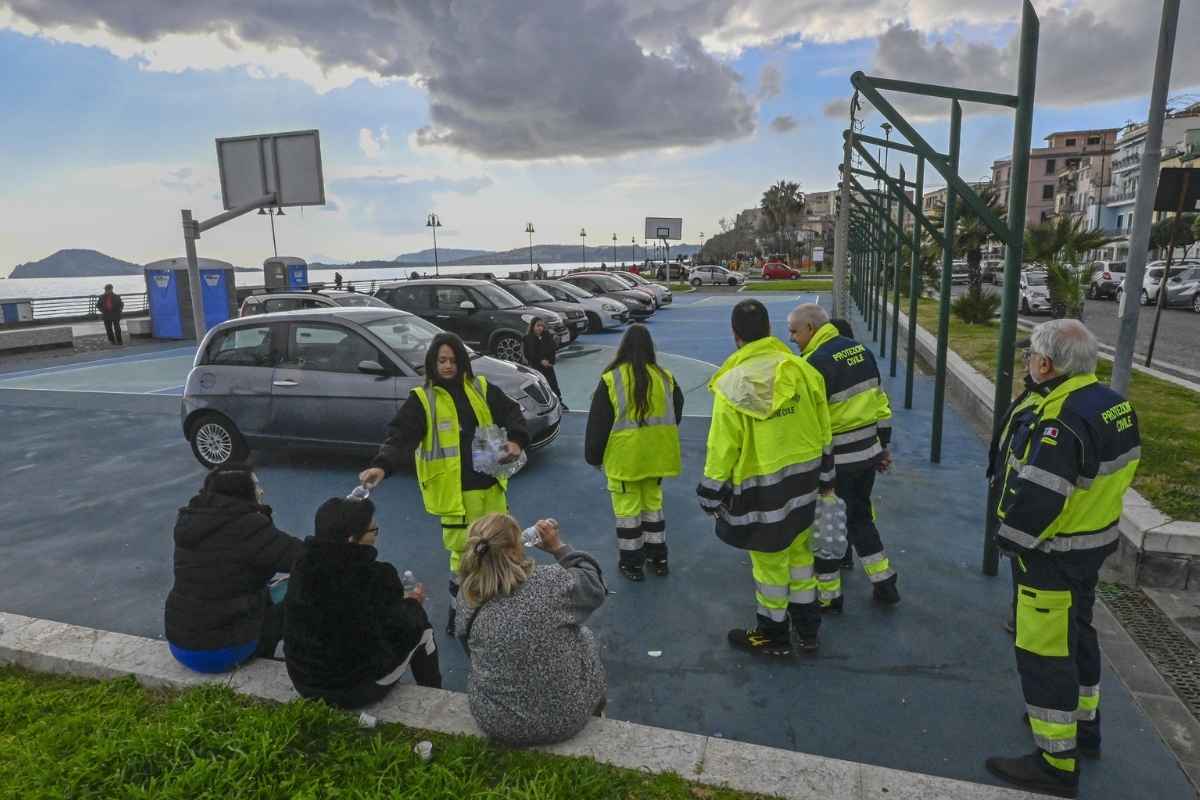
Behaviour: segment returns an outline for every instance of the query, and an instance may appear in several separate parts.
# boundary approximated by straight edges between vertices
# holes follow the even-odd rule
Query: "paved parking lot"
[[[919,380],[914,410],[897,409],[894,472],[880,481],[876,504],[883,536],[900,575],[901,606],[886,611],[869,605],[870,587],[860,570],[847,577],[847,613],[826,621],[819,657],[763,661],[731,650],[724,640],[728,628],[753,623],[753,588],[748,557],[718,542],[694,498],[709,423],[693,390],[682,429],[684,475],[665,484],[672,575],[633,585],[618,578],[611,512],[602,477],[581,459],[585,415],[567,414],[559,441],[535,456],[510,487],[510,503],[520,521],[556,515],[570,544],[595,553],[608,575],[611,597],[592,622],[610,674],[610,717],[990,784],[982,758],[997,752],[1015,754],[1031,749],[1009,639],[1001,628],[1009,595],[1007,580],[979,574],[985,447],[952,409],[947,409],[943,464],[927,463],[931,382]],[[181,436],[173,398],[63,392],[43,386],[44,392],[0,391],[0,419],[7,455],[0,466],[0,609],[144,636],[161,636],[163,601],[171,582],[171,530],[176,511],[198,487],[204,475]],[[1185,798],[1192,794],[1186,779],[1111,670],[1104,678],[1105,757],[1084,763],[1082,795],[1091,798]],[[447,610],[445,558],[435,522],[424,515],[412,476],[398,475],[378,491],[381,555],[432,586],[428,607],[440,634]],[[287,452],[256,455],[257,466],[279,526],[300,536],[310,532],[313,511],[323,498],[351,490],[362,456]],[[690,361],[689,384],[733,350],[727,316],[735,297],[686,294],[649,324],[660,349]],[[443,641],[441,656],[448,689],[464,689],[466,661],[458,646]],[[785,312],[808,295],[765,296],[779,335],[785,334]],[[598,356],[590,369],[579,365],[569,393],[589,393],[604,359]],[[612,347],[618,335],[581,338],[584,347]],[[902,398],[901,387],[887,381],[892,398]],[[168,369],[165,363],[137,370]]]

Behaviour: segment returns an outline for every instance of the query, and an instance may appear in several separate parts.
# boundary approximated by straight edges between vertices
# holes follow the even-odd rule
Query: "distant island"
[[[84,278],[106,276],[141,275],[144,266],[116,258],[95,250],[85,249],[62,249],[43,259],[15,266],[8,278]],[[544,265],[585,261],[592,262],[631,262],[635,260],[630,245],[617,245],[615,257],[612,245],[587,247],[585,260],[580,245],[543,244],[533,246],[532,261]],[[467,249],[439,248],[437,262],[440,266],[520,265],[530,263],[530,248],[519,247],[505,251],[494,251]],[[403,254],[392,259],[362,260],[351,263],[339,263],[321,260],[310,260],[310,267],[344,270],[407,267],[431,267],[435,265],[433,249]],[[670,246],[671,257],[695,255],[700,249],[697,245],[682,244]],[[640,262],[648,257],[646,249],[638,244],[636,260]],[[262,267],[235,267],[239,272],[258,271]]]

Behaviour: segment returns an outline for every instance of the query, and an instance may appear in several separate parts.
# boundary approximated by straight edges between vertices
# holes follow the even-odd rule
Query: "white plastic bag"
[[[508,438],[506,428],[494,425],[477,427],[472,442],[472,463],[475,471],[500,479],[509,479],[528,462],[524,449],[515,460],[504,463],[503,459],[508,458],[507,445]]]
[[[847,515],[845,502],[834,494],[820,496],[816,505],[815,517],[811,539],[813,552],[815,557],[827,560],[841,559],[845,555],[847,544]]]

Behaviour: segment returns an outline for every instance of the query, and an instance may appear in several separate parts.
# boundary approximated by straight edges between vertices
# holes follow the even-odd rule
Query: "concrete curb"
[[[941,800],[1037,800],[1041,795],[749,744],[609,719],[597,719],[571,741],[536,749],[556,755],[588,758],[613,766],[652,773],[673,772],[691,781],[796,800]],[[186,689],[209,682],[228,686],[238,693],[264,700],[283,703],[298,699],[282,662],[259,659],[228,675],[204,675],[188,671],[176,662],[162,641],[0,612],[0,662],[39,671],[96,679],[132,676],[142,685],[154,688]],[[465,694],[404,684],[367,712],[384,722],[448,734],[483,736],[470,714]]]
[[[1106,577],[1128,584],[1175,590],[1200,591],[1200,522],[1173,519],[1161,513],[1135,490],[1129,489],[1124,496],[1120,528],[1122,535],[1120,550],[1106,565]],[[946,395],[985,439],[990,439],[993,413],[994,384],[950,348],[947,354]],[[917,355],[928,364],[933,364],[936,358],[937,338],[918,324],[916,332]],[[900,311],[899,324],[902,342],[907,340],[908,316]]]

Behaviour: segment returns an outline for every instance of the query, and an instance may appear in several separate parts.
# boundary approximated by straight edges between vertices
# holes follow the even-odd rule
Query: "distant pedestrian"
[[[114,293],[112,284],[106,284],[103,292],[96,304],[96,309],[101,315],[104,322],[106,334],[110,344],[123,345],[120,321],[124,305],[121,297]]]
[[[335,272],[334,279],[335,287],[337,290],[341,290],[343,285],[343,277],[340,272]]]
[[[545,279],[545,271],[540,263],[536,266],[535,274],[538,279]]]
[[[524,355],[528,365],[543,375],[561,402],[562,397],[555,370],[556,356],[558,345],[553,336],[547,332],[544,320],[539,317],[533,317],[526,335],[523,340]]]

